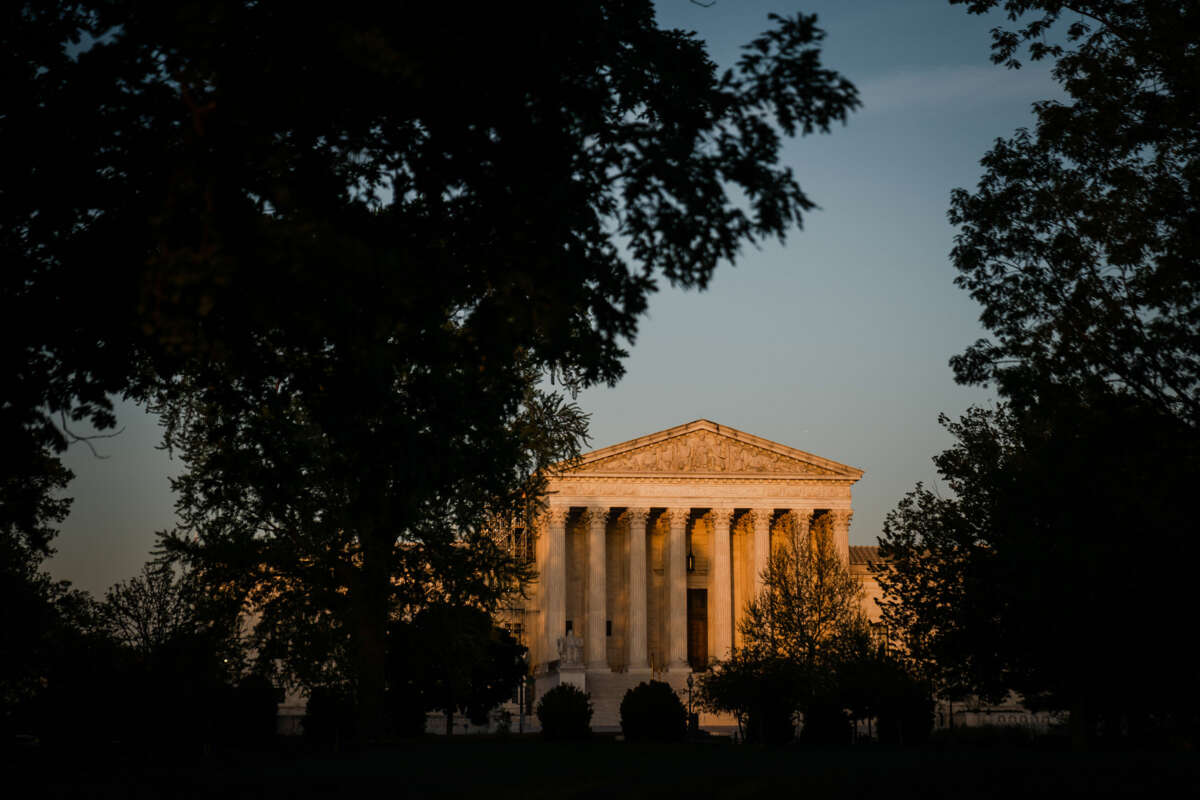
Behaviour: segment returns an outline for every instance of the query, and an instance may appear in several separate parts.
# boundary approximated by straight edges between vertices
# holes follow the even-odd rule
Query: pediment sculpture
[[[773,473],[831,475],[838,474],[829,469],[708,431],[698,431],[658,442],[582,465],[580,469],[587,472],[702,473]]]

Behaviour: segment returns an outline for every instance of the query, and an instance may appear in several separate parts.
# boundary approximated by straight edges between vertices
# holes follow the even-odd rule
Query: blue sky
[[[1060,95],[1043,64],[1013,72],[989,63],[989,30],[1004,19],[973,17],[941,0],[809,2],[794,6],[773,2],[719,0],[709,9],[684,0],[659,0],[660,25],[696,30],[722,68],[735,62],[740,46],[768,27],[767,13],[817,12],[827,35],[823,60],[858,85],[865,105],[844,127],[789,143],[784,154],[804,189],[820,206],[785,243],[746,249],[735,267],[722,266],[705,293],[664,290],[653,297],[621,384],[582,392],[577,401],[592,414],[593,447],[601,447],[703,417],[866,470],[855,491],[851,544],[874,544],[885,515],[917,481],[934,482],[931,457],[950,443],[936,419],[940,411],[955,417],[971,404],[989,402],[988,391],[956,386],[946,361],[982,335],[975,303],[953,284],[954,272],[948,258],[955,230],[946,221],[949,193],[955,187],[973,187],[980,174],[979,160],[994,139],[1032,123],[1031,102]],[[76,445],[66,459],[78,476],[70,491],[77,498],[49,566],[52,573],[95,593],[136,573],[154,545],[154,532],[173,525],[173,502],[167,480],[179,467],[155,447],[160,433],[154,420],[134,408],[122,407],[123,435],[96,443],[103,461]]]

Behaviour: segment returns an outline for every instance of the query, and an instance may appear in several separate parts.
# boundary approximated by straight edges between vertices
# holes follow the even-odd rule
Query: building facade
[[[848,536],[853,510],[851,487],[863,474],[862,470],[706,420],[700,420],[585,454],[550,478],[548,509],[539,522],[534,551],[539,578],[530,589],[522,624],[540,693],[561,682],[571,682],[592,693],[598,726],[615,725],[615,705],[626,688],[655,675],[681,688],[690,670],[727,656],[738,643],[738,624],[747,601],[757,593],[774,537],[826,527],[849,565],[851,558]]]

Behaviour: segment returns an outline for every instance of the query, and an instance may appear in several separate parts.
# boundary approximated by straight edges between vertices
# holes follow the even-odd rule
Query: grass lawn
[[[1081,754],[1012,749],[960,750],[859,748],[836,750],[808,750],[797,747],[771,750],[725,743],[674,745],[631,745],[605,738],[579,744],[548,744],[536,739],[461,737],[454,739],[433,738],[350,753],[313,753],[298,749],[267,753],[234,752],[167,761],[128,752],[58,755],[43,750],[5,756],[9,787],[28,781],[36,796],[63,797],[281,798],[404,797],[559,798],[623,797],[634,798],[920,797],[927,798],[1002,797],[1072,793],[1143,793],[1152,796],[1195,796],[1200,793],[1200,757],[1193,753],[1105,752]]]

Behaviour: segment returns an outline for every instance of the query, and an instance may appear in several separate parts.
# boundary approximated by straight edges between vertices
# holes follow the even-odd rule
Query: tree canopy
[[[956,0],[978,14],[1000,7],[1023,26],[993,31],[993,61],[1019,67],[1023,44],[1033,59],[1054,59],[1053,73],[1067,97],[1034,104],[1036,127],[997,141],[982,161],[985,172],[975,191],[955,190],[949,220],[960,228],[951,258],[960,274],[956,282],[983,306],[982,321],[994,338],[979,341],[951,362],[960,382],[996,382],[1002,394],[1019,404],[1036,400],[1039,387],[1049,382],[1094,391],[1099,387],[1130,394],[1178,417],[1194,428],[1200,426],[1200,292],[1194,278],[1200,262],[1200,122],[1200,11],[1192,4],[1167,1],[1030,2],[1023,0]]]
[[[297,600],[268,624],[291,642],[331,628],[365,710],[382,706],[386,620],[397,611],[397,586],[447,587],[465,573],[492,590],[514,571],[478,537],[484,510],[502,516],[535,492],[537,468],[578,450],[582,431],[579,412],[546,396],[545,375],[577,385],[616,380],[639,317],[660,280],[698,289],[743,246],[788,233],[814,205],[779,159],[781,137],[829,130],[859,104],[854,86],[820,63],[821,32],[814,16],[774,17],[733,68],[720,75],[694,34],[658,28],[650,2],[587,2],[531,7],[346,2],[309,15],[284,2],[63,0],[7,6],[0,24],[0,49],[13,76],[0,119],[0,143],[26,157],[6,160],[0,186],[0,250],[6,263],[0,317],[11,321],[3,351],[16,382],[2,418],[35,434],[43,451],[67,444],[51,414],[113,425],[109,396],[122,391],[155,402],[167,414],[167,440],[189,467],[178,487],[185,526],[165,541],[218,591]],[[534,433],[547,420],[557,435]]]
[[[863,641],[871,639],[861,606],[863,589],[838,552],[830,527],[818,522],[804,536],[792,522],[782,540],[774,545],[762,578],[762,590],[747,603],[739,628],[743,643],[728,659],[715,664],[701,679],[701,696],[709,710],[734,714],[748,740],[780,745],[793,739],[795,714],[804,713],[806,739],[826,743],[842,743],[849,732],[838,673],[846,662],[857,657]]]
[[[846,644],[867,626],[862,610],[863,588],[841,557],[829,527],[817,523],[808,536],[798,535],[794,528],[784,542],[775,545],[769,558],[761,592],[748,602],[739,627],[745,649],[786,659],[812,669],[827,668],[836,663]]]
[[[1200,474],[1200,300],[1194,279],[1198,266],[1200,136],[1200,11],[1185,3],[1109,1],[1079,3],[967,0],[972,14],[1003,8],[1018,28],[993,30],[993,61],[1018,68],[1023,45],[1033,59],[1049,58],[1066,98],[1034,104],[1036,127],[998,141],[983,159],[984,174],[974,192],[954,191],[949,219],[960,228],[952,255],[960,284],[982,305],[981,321],[992,334],[950,361],[960,383],[994,383],[1003,401],[992,409],[972,409],[957,422],[942,420],[957,441],[934,461],[949,493],[918,486],[888,517],[882,534],[884,618],[947,695],[975,693],[995,699],[1014,689],[1031,705],[1068,710],[1080,746],[1100,725],[1129,734],[1186,729],[1196,720],[1195,665],[1173,656],[1173,610],[1190,604],[1186,589],[1166,577],[1172,564],[1190,563],[1197,555],[1185,499]]]

